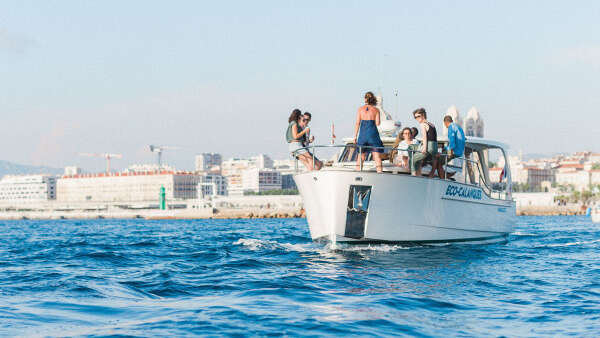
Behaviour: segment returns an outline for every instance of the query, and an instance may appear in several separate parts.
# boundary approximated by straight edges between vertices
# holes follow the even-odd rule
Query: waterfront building
[[[548,207],[556,205],[555,198],[556,194],[551,192],[527,192],[525,193],[513,193],[512,196],[516,203],[517,208],[530,207]]]
[[[131,173],[152,173],[164,171],[172,172],[176,170],[175,169],[165,164],[134,164],[125,169],[124,172]]]
[[[588,159],[589,162],[594,163],[600,163],[600,153],[591,153]]]
[[[590,173],[590,183],[593,185],[600,185],[600,170],[596,169],[594,169],[589,171]]]
[[[269,156],[262,154],[248,158],[232,158],[222,162],[222,175],[227,178],[228,192],[230,194],[239,195],[243,195],[245,188],[243,180],[243,172],[248,169],[258,169],[260,170],[267,169],[266,173],[273,168],[273,160],[271,160]],[[254,186],[259,183],[248,183],[245,185],[253,187],[250,190],[254,191]]]
[[[227,184],[227,180],[223,175],[207,173],[200,176],[200,180],[198,188],[198,198],[206,198],[206,197],[219,195],[220,196],[224,196],[228,195]]]
[[[251,157],[250,160],[250,165],[257,168],[262,169],[266,169],[273,168],[273,160],[267,155],[263,154],[259,154],[259,155]]]
[[[221,154],[215,153],[203,153],[195,156],[195,167],[197,172],[211,172],[220,173],[221,170],[222,158]]]
[[[163,170],[164,171],[150,171],[140,172],[136,171],[117,173],[84,174],[69,176],[65,175],[58,179],[56,185],[57,201],[62,202],[137,202],[158,201],[161,188],[164,186],[167,200],[180,199],[194,199],[198,197],[197,187],[201,179],[199,175],[181,171],[176,172]]]
[[[573,169],[569,170],[564,170],[556,172],[556,183],[559,185],[564,185],[566,186],[571,185],[574,189],[579,191],[588,190],[590,187],[591,180],[590,179],[591,176],[589,171]]]
[[[241,190],[231,191],[230,189],[230,194],[235,195],[242,195],[246,192],[253,192],[257,193],[272,190],[282,189],[282,181],[280,173],[272,169],[261,169],[256,167],[247,169],[242,172],[242,185]]]
[[[0,179],[0,203],[5,204],[17,204],[37,202],[42,202],[56,199],[56,177],[49,175],[8,175]]]
[[[64,169],[64,175],[77,175],[82,173],[82,171],[80,167],[74,166],[66,166]]]

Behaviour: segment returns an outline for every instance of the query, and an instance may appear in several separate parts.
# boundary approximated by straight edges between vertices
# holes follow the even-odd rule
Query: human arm
[[[423,136],[422,141],[422,146],[421,144],[422,149],[421,152],[425,154],[427,149],[427,145],[428,141],[427,136],[426,124],[425,123],[421,123],[421,132]]]
[[[381,121],[380,122],[380,117],[381,113],[379,109],[378,108],[375,116],[375,122],[377,126],[379,126]]]
[[[304,135],[309,132],[310,128],[305,128],[302,132],[298,133],[298,125],[296,124],[295,123],[292,127],[292,134],[294,139],[297,140]]]
[[[400,143],[400,137],[398,136],[393,146],[389,156],[389,161],[393,163],[394,159],[396,156],[398,151],[397,150],[398,147]]]
[[[448,151],[450,152],[454,149],[456,148],[456,129],[452,126],[454,125],[450,125],[448,129],[448,140],[449,142],[448,147]]]

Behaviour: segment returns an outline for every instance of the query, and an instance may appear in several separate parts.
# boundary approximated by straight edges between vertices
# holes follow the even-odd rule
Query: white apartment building
[[[581,191],[589,189],[590,181],[590,172],[583,170],[572,170],[568,171],[560,171],[556,173],[556,183],[559,185],[573,185],[574,189]]]
[[[198,185],[198,198],[204,198],[210,196],[214,196],[218,195],[220,196],[224,196],[228,195],[227,180],[224,176],[216,174],[205,174],[200,177],[200,182]]]
[[[265,169],[269,169],[273,167],[273,162],[268,155],[261,154],[256,156],[245,159],[243,158],[232,158],[222,162],[222,175],[227,178],[228,193],[231,195],[243,195],[244,190],[247,185],[254,186],[252,187],[259,185],[258,181],[252,184],[243,182],[243,172],[247,169],[256,168],[261,170]],[[254,187],[250,190],[254,191]],[[281,189],[280,187],[276,189]],[[249,175],[247,179],[249,179]]]
[[[590,170],[590,183],[594,185],[600,185],[600,170],[596,169],[594,170]]]
[[[80,167],[74,166],[66,166],[64,169],[64,175],[69,175],[69,176],[73,175],[77,175],[82,173],[82,171]]]
[[[56,199],[56,177],[48,175],[8,175],[0,179],[0,203],[5,204],[18,204],[34,202],[42,202]]]
[[[272,169],[249,168],[243,171],[242,174],[242,185],[241,190],[230,191],[230,195],[243,195],[245,191],[261,192],[278,189],[282,189],[282,181],[280,173]]]
[[[186,172],[158,171],[156,172],[133,172],[89,174],[64,176],[57,180],[57,201],[64,202],[135,202],[158,201],[161,186],[165,188],[167,200],[180,199],[195,199],[198,195],[197,188],[201,179],[199,175]]]
[[[203,153],[195,156],[195,165],[196,171],[201,172],[206,172],[210,171],[215,170],[216,167],[220,169],[222,162],[222,158],[221,154],[215,153]]]

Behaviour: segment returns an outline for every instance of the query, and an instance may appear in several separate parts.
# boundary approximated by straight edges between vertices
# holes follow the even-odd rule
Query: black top
[[[431,123],[427,121],[429,128],[427,131],[426,136],[427,134],[427,140],[430,141],[437,141],[437,132],[435,126]]]

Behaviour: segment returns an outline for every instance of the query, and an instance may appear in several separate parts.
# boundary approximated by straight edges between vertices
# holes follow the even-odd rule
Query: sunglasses
[[[416,119],[420,117],[422,117],[422,115],[418,114],[413,117]]]
[[[310,119],[302,119],[303,122],[310,122]]]

